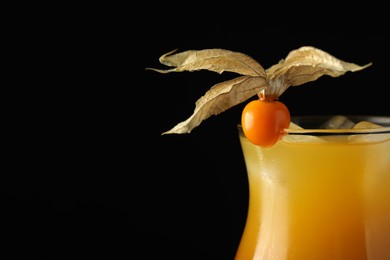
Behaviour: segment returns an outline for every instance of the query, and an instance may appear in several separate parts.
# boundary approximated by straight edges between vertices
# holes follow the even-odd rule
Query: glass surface
[[[337,260],[353,259],[358,260],[379,260],[390,259],[390,117],[371,117],[349,116],[354,123],[364,120],[383,125],[383,128],[363,129],[350,129],[318,130],[328,117],[310,117],[293,117],[291,121],[307,129],[290,129],[285,137],[272,147],[264,148],[254,145],[246,139],[240,126],[238,126],[239,136],[247,170],[249,185],[249,206],[245,228],[236,255],[235,259],[300,260],[312,259]]]

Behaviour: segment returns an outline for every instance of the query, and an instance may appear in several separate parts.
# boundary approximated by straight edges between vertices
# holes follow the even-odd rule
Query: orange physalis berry
[[[258,99],[249,102],[243,109],[241,120],[242,129],[247,139],[254,144],[264,147],[269,147],[275,144],[284,134],[284,129],[288,128],[290,123],[290,112],[285,104],[276,100],[262,100]]]

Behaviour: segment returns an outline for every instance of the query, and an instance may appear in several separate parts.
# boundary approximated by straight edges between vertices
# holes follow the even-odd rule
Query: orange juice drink
[[[338,117],[327,126],[318,125],[317,118],[299,118],[299,122],[293,121],[288,107],[279,98],[288,88],[314,81],[323,76],[339,77],[348,72],[361,71],[372,66],[371,62],[361,65],[345,61],[313,46],[303,46],[289,52],[284,59],[266,69],[256,60],[246,54],[219,48],[199,50],[189,50],[177,53],[173,51],[160,56],[159,62],[171,68],[167,69],[146,68],[161,73],[204,70],[220,73],[225,71],[235,73],[239,76],[215,84],[197,100],[192,115],[161,134],[188,134],[205,120],[243,102],[247,102],[242,111],[239,129],[241,145],[248,175],[250,198],[246,225],[236,255],[236,260],[384,260],[390,260],[390,116],[363,118],[356,116],[348,120]],[[330,88],[329,93],[336,97],[335,91]],[[353,125],[346,128],[344,121]],[[259,97],[250,101],[253,96]]]
[[[386,131],[369,134],[349,133],[326,134],[322,133],[302,134],[295,136],[291,133],[273,146],[268,148],[261,147],[249,142],[239,126],[239,135],[248,175],[249,185],[249,206],[246,225],[236,256],[236,260],[250,259],[283,260],[338,260],[379,260],[390,259],[390,131]],[[388,122],[390,118],[385,118]]]

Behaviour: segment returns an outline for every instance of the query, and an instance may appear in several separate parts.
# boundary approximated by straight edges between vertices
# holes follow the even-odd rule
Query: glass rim
[[[390,134],[390,116],[380,115],[341,115],[346,117],[350,120],[355,124],[362,121],[367,121],[381,126],[383,127],[377,128],[340,128],[336,129],[326,128],[321,128],[321,124],[327,122],[325,121],[337,115],[298,115],[294,116],[291,116],[291,122],[303,128],[288,128],[284,129],[284,133],[290,135],[314,135],[318,136],[323,135],[344,135],[367,134]],[[240,123],[238,126],[242,129]]]
[[[375,134],[390,133],[390,116],[378,115],[299,115],[291,117],[291,121],[304,128],[302,129],[293,129],[289,128],[284,130],[288,134],[295,134],[299,135],[303,134],[320,135],[341,135],[364,134]],[[344,116],[355,124],[363,121],[367,121],[381,126],[383,127],[377,128],[350,128],[330,129],[322,128],[317,124],[322,124],[331,118],[336,116]],[[308,127],[304,127],[309,123],[314,123],[312,122],[316,122],[317,126],[312,124]]]

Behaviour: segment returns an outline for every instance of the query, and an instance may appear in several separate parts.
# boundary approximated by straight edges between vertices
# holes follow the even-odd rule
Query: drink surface
[[[390,133],[371,136],[364,135],[320,137],[320,141],[315,137],[302,142],[300,137],[282,140],[270,148],[262,148],[250,143],[240,131],[240,140],[247,169],[250,194],[249,207],[246,225],[236,256],[236,260],[243,259],[291,260],[298,259],[356,259],[381,260],[390,258]]]

